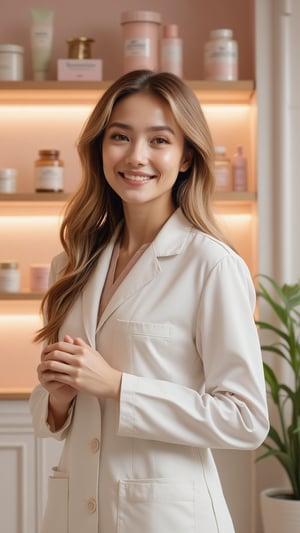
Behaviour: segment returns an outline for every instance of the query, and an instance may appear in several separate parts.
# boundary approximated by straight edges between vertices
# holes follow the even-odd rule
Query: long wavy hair
[[[82,168],[82,177],[80,185],[67,207],[60,231],[60,239],[66,254],[66,264],[59,278],[50,288],[43,299],[41,309],[45,318],[46,325],[36,333],[35,341],[55,342],[58,338],[58,332],[68,311],[87,282],[97,263],[99,257],[114,233],[117,226],[124,218],[122,201],[107,183],[103,170],[102,151],[102,144],[104,133],[114,107],[120,100],[135,93],[148,93],[158,96],[168,103],[176,121],[183,132],[186,148],[192,151],[192,161],[188,170],[179,174],[172,191],[174,205],[181,208],[186,217],[194,227],[226,243],[226,241],[215,220],[212,210],[212,202],[214,190],[214,148],[209,128],[198,100],[193,91],[177,77],[169,73],[156,73],[146,70],[140,70],[127,73],[113,83],[106,91],[96,105],[85,125],[78,141],[78,151]]]

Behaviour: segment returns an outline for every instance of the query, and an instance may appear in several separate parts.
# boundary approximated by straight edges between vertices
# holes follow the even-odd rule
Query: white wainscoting
[[[28,401],[0,401],[0,533],[38,533],[46,500],[48,475],[52,466],[57,464],[57,460],[62,444],[52,439],[38,439],[34,437],[28,405]]]

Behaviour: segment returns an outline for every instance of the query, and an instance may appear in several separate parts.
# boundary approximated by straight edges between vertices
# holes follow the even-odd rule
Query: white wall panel
[[[27,402],[2,402],[0,413],[0,529],[1,533],[32,533],[36,531],[36,520],[35,503],[36,495],[35,472],[35,441],[31,427],[30,420],[27,408]]]

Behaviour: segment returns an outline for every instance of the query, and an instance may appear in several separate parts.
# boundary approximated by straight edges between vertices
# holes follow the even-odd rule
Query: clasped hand
[[[43,349],[41,356],[41,361],[37,370],[40,383],[47,389],[50,394],[66,402],[71,401],[77,394],[80,391],[86,392],[99,398],[110,398],[119,399],[121,380],[121,372],[111,367],[100,354],[79,337],[73,339],[69,336],[65,336],[63,340],[47,346]]]

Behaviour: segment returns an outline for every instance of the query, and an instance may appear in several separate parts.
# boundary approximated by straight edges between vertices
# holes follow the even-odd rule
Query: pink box
[[[102,81],[102,59],[58,59],[58,72],[57,77],[59,81]]]

